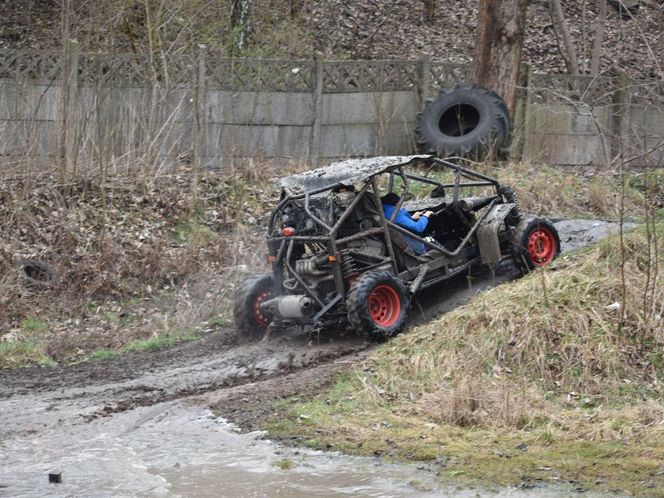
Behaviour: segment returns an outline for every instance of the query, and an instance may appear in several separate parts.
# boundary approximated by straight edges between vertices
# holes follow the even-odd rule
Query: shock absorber
[[[501,186],[498,193],[502,195],[507,202],[514,204],[514,208],[513,212],[518,221],[522,220],[523,216],[519,203],[516,197],[515,193],[511,187],[505,186]]]
[[[347,280],[353,276],[357,273],[357,268],[356,263],[354,259],[351,254],[347,251],[344,250],[340,252],[341,264],[341,268],[344,279]]]

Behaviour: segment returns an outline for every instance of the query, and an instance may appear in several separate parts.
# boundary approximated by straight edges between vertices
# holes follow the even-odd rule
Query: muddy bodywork
[[[368,271],[387,271],[397,277],[412,295],[464,272],[476,264],[493,265],[505,257],[512,257],[512,235],[523,219],[511,190],[504,187],[495,179],[433,156],[396,156],[344,161],[311,171],[280,179],[281,200],[271,215],[268,228],[267,245],[274,278],[274,295],[259,306],[278,325],[295,324],[317,326],[343,323],[347,320],[346,298],[353,281]],[[393,222],[397,212],[402,207],[411,213],[423,210],[433,210],[426,232],[418,236]],[[415,165],[450,170],[453,181],[446,183],[414,173]],[[391,218],[385,219],[380,199],[381,195],[395,190],[401,198]],[[423,243],[427,250],[424,254],[415,254],[408,243],[407,237]],[[408,200],[414,187],[419,192],[430,189],[426,197]],[[467,195],[481,189],[485,195]]]

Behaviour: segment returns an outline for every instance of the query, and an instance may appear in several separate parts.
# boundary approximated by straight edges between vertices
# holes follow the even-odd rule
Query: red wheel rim
[[[528,252],[531,262],[537,266],[544,266],[551,262],[555,257],[557,250],[557,244],[555,236],[548,228],[542,227],[538,227],[530,233],[528,240]]]
[[[264,292],[259,294],[254,302],[253,310],[254,312],[254,317],[259,326],[265,326],[269,325],[270,320],[262,311],[260,305],[271,297],[272,293],[270,292]]]
[[[385,285],[379,285],[373,289],[369,297],[369,311],[372,319],[378,326],[386,328],[395,324],[399,318],[401,310],[401,303],[398,293],[391,286]]]

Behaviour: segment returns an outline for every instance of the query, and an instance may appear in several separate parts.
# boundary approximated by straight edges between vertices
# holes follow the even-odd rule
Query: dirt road
[[[209,408],[248,431],[257,428],[274,400],[293,394],[319,390],[329,380],[332,373],[358,361],[375,347],[350,333],[276,335],[261,343],[238,343],[233,330],[222,330],[198,340],[153,353],[132,353],[106,360],[63,367],[0,370],[0,495],[14,496],[73,495],[156,495],[171,494],[217,496],[218,489],[227,489],[225,496],[274,496],[276,489],[288,496],[333,496],[350,490],[362,496],[424,496],[441,491],[432,474],[405,466],[388,467],[368,462],[280,448],[251,435],[241,435],[210,412]],[[472,280],[461,278],[433,290],[413,307],[413,322],[427,320],[459,305],[481,290],[512,278],[514,269],[505,264],[492,273],[476,274]],[[559,223],[564,249],[578,247],[598,239],[618,227],[613,223],[575,221]],[[63,485],[48,485],[48,472],[63,472]],[[294,463],[297,471],[285,479],[283,470]],[[255,471],[265,480],[259,484]]]

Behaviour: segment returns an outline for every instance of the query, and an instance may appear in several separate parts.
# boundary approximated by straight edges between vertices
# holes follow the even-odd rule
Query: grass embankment
[[[486,291],[467,304],[430,323],[415,328],[380,348],[369,360],[338,378],[332,389],[309,400],[286,400],[277,407],[279,414],[268,423],[272,435],[295,437],[301,444],[366,455],[384,455],[404,460],[429,461],[439,466],[441,475],[479,484],[516,485],[541,481],[573,483],[576,487],[650,495],[664,494],[664,250],[664,220],[660,214],[655,238],[644,226],[624,236],[624,281],[620,238],[612,237],[591,248],[561,257],[553,267]]]
[[[628,220],[641,220],[645,217],[646,198],[650,208],[664,207],[664,170],[629,171],[624,176],[624,202],[620,202],[623,195],[620,175],[616,172],[599,170],[589,171],[567,170],[549,166],[515,163],[507,165],[493,166],[485,164],[473,164],[471,168],[499,180],[502,184],[512,187],[522,208],[526,212],[549,217],[568,218],[595,218],[617,220],[621,217],[620,209],[622,204],[624,218]],[[447,181],[453,181],[453,175],[449,172],[441,173],[434,169],[429,169],[423,174]],[[478,188],[474,190],[473,195],[489,195],[489,191]],[[424,195],[428,195],[429,191],[425,189]]]

